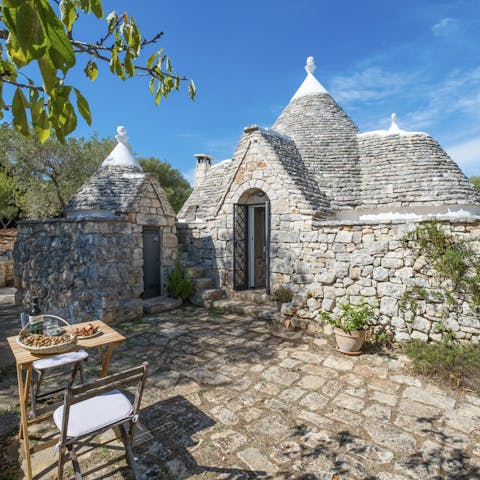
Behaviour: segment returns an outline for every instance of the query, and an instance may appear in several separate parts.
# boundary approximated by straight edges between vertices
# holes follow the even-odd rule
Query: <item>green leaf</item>
[[[26,112],[26,106],[28,106],[28,102],[20,88],[17,88],[14,95],[12,105],[13,123],[16,129],[22,133],[23,135],[28,136],[29,130]]]
[[[46,55],[49,56],[56,68],[61,70],[65,74],[75,63],[75,56],[73,48],[61,22],[48,2],[44,0],[36,3],[38,14],[45,31],[45,35],[49,42],[49,46]]]
[[[34,130],[37,137],[43,144],[50,136],[51,131],[48,119],[47,113],[44,108],[40,113],[38,121],[34,126]]]
[[[31,62],[33,58],[29,51],[26,51],[21,47],[15,34],[17,26],[17,9],[13,8],[8,8],[2,7],[2,21],[7,27],[10,33],[6,43],[7,50],[10,57],[12,59],[16,66],[20,68]]]
[[[91,9],[97,18],[102,18],[103,16],[103,9],[101,0],[91,0]]]
[[[63,126],[63,132],[65,136],[69,134],[75,130],[77,123],[77,117],[75,113],[74,109],[70,101],[69,102],[68,98],[64,105],[64,115],[66,120]]]
[[[159,103],[160,105],[161,99],[163,95],[162,89],[159,87],[157,90],[155,97],[155,102],[158,107]]]
[[[30,2],[23,2],[18,8],[16,12],[16,30],[12,33],[16,35],[20,47],[25,51],[29,51],[34,40],[32,33],[35,29],[36,17],[36,12]]]
[[[155,61],[155,57],[157,56],[158,52],[155,52],[149,57],[146,63],[146,66],[149,70],[152,66],[154,61]]]
[[[125,56],[124,63],[125,70],[128,76],[130,77],[134,76],[135,72],[135,67],[133,63],[130,51],[127,51],[127,52]]]
[[[90,110],[89,105],[87,101],[83,96],[78,89],[74,88],[77,100],[77,106],[78,110],[89,126],[90,124],[91,126],[92,119]]]
[[[153,78],[152,77],[149,83],[149,88],[150,94],[154,94],[155,83],[155,79]]]
[[[190,80],[188,88],[189,94],[189,98],[190,96],[191,100],[194,100],[196,95],[196,88],[195,84],[193,80]]]
[[[98,68],[95,62],[91,60],[89,60],[84,70],[84,71],[91,81],[93,81],[97,78],[98,74]]]
[[[38,59],[38,63],[39,67],[42,77],[46,92],[48,93],[56,86],[59,81],[56,69],[53,63],[49,57],[45,55],[45,57]]]
[[[75,6],[73,0],[61,0],[59,7],[61,15],[61,19],[64,25],[66,26],[68,31],[71,31],[74,23],[77,17]]]
[[[2,7],[7,8],[17,8],[22,5],[25,1],[26,0],[2,0]]]
[[[108,24],[108,31],[110,35],[112,33],[116,22],[118,18],[117,12],[116,11],[112,11],[106,18],[106,20]]]

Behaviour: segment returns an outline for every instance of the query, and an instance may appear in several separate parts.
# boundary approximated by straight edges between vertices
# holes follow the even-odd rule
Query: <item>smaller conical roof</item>
[[[117,126],[117,134],[115,137],[118,143],[112,151],[102,163],[100,168],[113,166],[120,167],[130,167],[142,171],[142,168],[132,154],[130,149],[127,144],[128,140],[126,127],[122,126]]]
[[[66,208],[67,216],[71,217],[84,215],[105,217],[131,211],[139,193],[143,190],[148,177],[132,154],[127,144],[126,127],[118,126],[116,138],[118,143],[94,174],[90,177],[67,203]]]

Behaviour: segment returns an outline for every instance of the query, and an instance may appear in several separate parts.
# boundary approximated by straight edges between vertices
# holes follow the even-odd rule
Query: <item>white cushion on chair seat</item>
[[[126,396],[118,390],[114,390],[105,394],[93,397],[84,401],[73,404],[70,408],[67,433],[67,437],[78,437],[95,431],[128,417],[131,413],[133,408],[130,402]],[[53,418],[56,425],[60,431],[62,424],[64,405],[54,411]]]
[[[32,365],[37,370],[41,370],[60,366],[78,362],[88,357],[88,353],[84,350],[80,350],[56,355],[51,357],[34,361]]]

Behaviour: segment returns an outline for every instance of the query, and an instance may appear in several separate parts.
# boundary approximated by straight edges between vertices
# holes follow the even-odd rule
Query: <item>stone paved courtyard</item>
[[[110,372],[149,360],[150,367],[136,448],[138,463],[144,478],[243,479],[259,477],[285,479],[368,479],[391,480],[416,479],[480,479],[480,397],[439,387],[409,374],[407,358],[395,352],[348,357],[338,354],[329,339],[316,338],[235,315],[189,307],[155,317],[116,325],[129,339],[114,352]],[[51,449],[34,457],[34,471],[44,470],[40,478],[53,478]],[[0,400],[3,408],[15,405],[15,386],[3,376]],[[108,460],[110,453],[104,449],[81,456],[81,465]],[[103,478],[129,478],[126,469],[109,475],[109,466],[102,471]],[[89,360],[90,375],[95,376],[98,371],[96,360]],[[13,371],[8,376],[14,381]]]

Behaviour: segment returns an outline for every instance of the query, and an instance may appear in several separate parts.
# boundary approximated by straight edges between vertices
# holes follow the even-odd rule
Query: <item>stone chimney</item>
[[[194,156],[196,159],[196,168],[194,182],[194,190],[201,184],[212,164],[213,157],[202,153],[203,154],[195,154]]]

